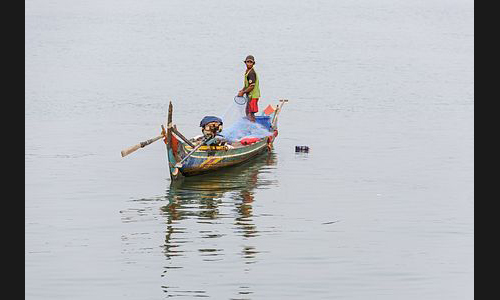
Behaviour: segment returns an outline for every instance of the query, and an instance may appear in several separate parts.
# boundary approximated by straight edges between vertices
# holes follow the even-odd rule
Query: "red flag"
[[[275,110],[271,105],[268,105],[264,111],[263,110],[264,114],[268,115],[272,114]]]

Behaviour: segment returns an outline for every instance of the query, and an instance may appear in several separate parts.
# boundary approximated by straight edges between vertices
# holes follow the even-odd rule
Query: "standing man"
[[[258,105],[257,103],[260,97],[259,80],[257,74],[254,69],[255,61],[253,55],[248,55],[244,61],[246,65],[246,70],[244,76],[244,88],[238,92],[238,96],[242,96],[245,94],[247,94],[249,100],[248,100],[246,108],[246,116],[250,121],[255,122],[255,113],[258,112]]]

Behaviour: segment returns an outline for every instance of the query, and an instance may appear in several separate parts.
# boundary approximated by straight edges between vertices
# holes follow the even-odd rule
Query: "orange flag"
[[[264,114],[268,115],[272,114],[275,110],[271,105],[268,105],[264,111],[263,110]]]

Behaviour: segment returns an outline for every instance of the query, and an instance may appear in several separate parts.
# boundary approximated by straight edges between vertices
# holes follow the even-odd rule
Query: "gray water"
[[[407,1],[390,0],[286,1],[95,1],[25,1],[25,299],[365,299],[473,299],[474,283],[474,6],[473,0]],[[248,54],[255,55],[262,93],[260,109],[288,98],[280,117],[279,132],[273,152],[232,170],[171,185],[163,141],[159,141],[122,159],[120,150],[158,135],[166,119],[169,100],[174,104],[174,122],[186,136],[200,135],[199,122],[205,115],[222,115],[243,83],[244,57]],[[310,153],[295,153],[295,145],[309,145]]]

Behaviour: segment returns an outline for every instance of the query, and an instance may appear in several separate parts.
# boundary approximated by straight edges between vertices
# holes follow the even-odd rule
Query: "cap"
[[[255,62],[254,56],[250,55],[248,55],[245,59],[245,61],[250,60],[254,62]]]

